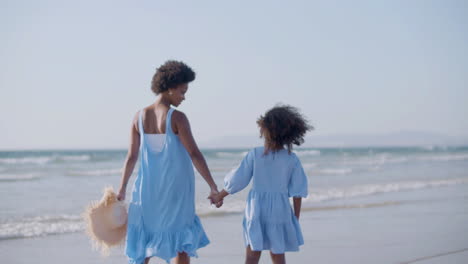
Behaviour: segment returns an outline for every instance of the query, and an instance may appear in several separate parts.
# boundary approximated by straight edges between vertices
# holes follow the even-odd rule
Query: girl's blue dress
[[[197,256],[196,250],[207,245],[209,241],[204,231],[199,218],[195,213],[194,192],[194,172],[191,158],[178,137],[172,130],[171,117],[174,109],[170,108],[167,114],[166,123],[166,142],[161,152],[153,152],[145,139],[149,135],[144,133],[142,122],[142,111],[140,111],[138,123],[140,134],[140,168],[133,187],[132,199],[129,205],[128,220],[128,226],[125,250],[130,264],[142,264],[145,258],[155,256],[162,258],[168,262],[177,255],[177,252],[185,252],[190,256]]]
[[[298,251],[300,246],[304,243],[300,226],[289,201],[289,197],[306,197],[308,193],[308,181],[299,159],[294,153],[289,153],[286,149],[264,155],[264,147],[251,149],[242,161],[238,168],[229,173],[225,178],[225,189],[228,193],[233,194],[245,188],[253,178],[253,184],[247,198],[243,226],[245,246],[250,246],[253,251],[269,250],[273,253],[280,254],[289,251]]]

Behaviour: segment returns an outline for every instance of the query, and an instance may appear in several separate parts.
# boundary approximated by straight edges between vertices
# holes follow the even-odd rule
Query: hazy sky
[[[315,126],[317,134],[366,134],[413,130],[435,132],[456,136],[468,136],[468,1],[192,1],[0,1],[0,149],[29,148],[115,148],[127,146],[131,120],[139,109],[152,103],[155,98],[150,89],[150,80],[156,68],[169,59],[183,60],[197,72],[197,78],[190,86],[186,101],[178,108],[189,116],[196,139],[201,142],[225,135],[257,135],[256,118],[279,101],[299,107]]]

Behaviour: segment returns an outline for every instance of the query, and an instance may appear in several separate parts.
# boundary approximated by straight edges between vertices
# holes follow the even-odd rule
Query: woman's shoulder
[[[141,115],[142,119],[144,117],[146,117],[154,113],[154,107],[153,105],[149,105],[141,108],[137,110],[135,115],[134,118],[134,119],[138,120]]]
[[[139,109],[137,113],[143,112],[142,113],[144,114],[148,112],[154,112],[155,108],[154,104],[150,104],[152,105],[145,106]]]
[[[135,126],[135,128],[139,133],[139,121],[140,117],[147,116],[148,116],[147,113],[150,112],[154,112],[154,106],[152,105],[148,105],[150,106],[143,107],[137,110],[134,115],[132,122],[133,126]]]
[[[182,119],[180,118],[184,119],[187,119],[187,115],[183,112],[174,108],[170,108],[169,111],[173,110],[172,111],[172,116],[175,118]]]
[[[180,125],[183,126],[189,126],[189,121],[187,115],[183,112],[173,108],[172,107],[169,111],[172,109],[171,122],[172,123],[177,127]]]
[[[148,105],[150,106],[146,106],[138,109],[134,115],[134,121],[135,119],[138,120],[141,114],[141,116],[146,116],[147,113],[154,110],[152,105]]]

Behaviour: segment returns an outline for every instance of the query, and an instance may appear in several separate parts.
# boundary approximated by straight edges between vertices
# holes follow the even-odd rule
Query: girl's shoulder
[[[247,155],[251,155],[253,159],[254,158],[256,158],[269,159],[267,158],[282,159],[287,160],[292,162],[295,163],[299,161],[299,159],[296,154],[292,151],[289,153],[287,149],[284,149],[277,152],[270,152],[267,154],[265,154],[265,147],[261,146],[254,148],[247,152]]]
[[[258,158],[260,153],[263,153],[263,151],[262,147],[254,147],[254,148],[247,150],[249,151],[244,152],[244,159],[250,160],[254,160]]]
[[[262,154],[264,151],[264,147],[262,146],[257,146],[259,147],[255,147],[250,150],[249,153],[251,153],[255,155],[258,154]]]

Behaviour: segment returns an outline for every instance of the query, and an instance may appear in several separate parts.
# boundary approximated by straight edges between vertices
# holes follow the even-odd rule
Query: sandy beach
[[[303,212],[301,220],[305,241],[305,245],[301,247],[301,251],[287,254],[287,263],[359,263],[363,264],[386,263],[445,263],[467,263],[468,259],[468,205],[468,185],[464,185],[420,190],[413,192],[404,192],[397,194],[384,194],[374,198],[370,203],[368,199],[364,203],[358,199],[343,201],[325,207],[321,205]],[[92,251],[87,237],[82,233],[75,233],[27,239],[17,239],[2,241],[0,245],[0,253],[5,263],[45,263],[49,264],[68,263],[127,263],[123,252],[123,247],[113,249],[109,257],[103,258],[98,252]],[[212,243],[199,251],[199,258],[193,258],[192,263],[208,264],[221,263],[243,263],[244,250],[241,232],[242,214],[237,213],[220,217],[203,217],[202,222]],[[271,263],[268,252],[264,251],[260,263]],[[164,263],[164,261],[153,258],[150,263]]]

